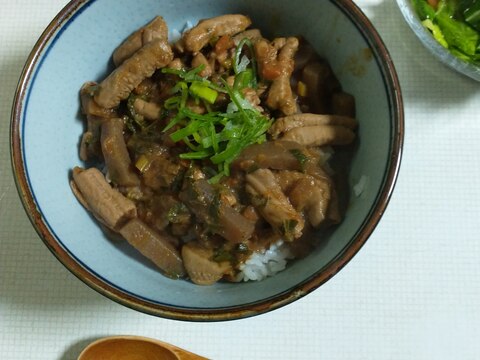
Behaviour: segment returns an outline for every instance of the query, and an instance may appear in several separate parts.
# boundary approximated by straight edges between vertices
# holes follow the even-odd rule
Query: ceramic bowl
[[[433,56],[444,64],[458,72],[475,80],[480,82],[480,67],[461,60],[450,53],[448,49],[445,48],[436,41],[432,35],[422,24],[412,4],[412,0],[397,0],[397,3],[407,23],[424,46]]]
[[[19,192],[32,223],[49,249],[77,277],[102,294],[124,305],[147,313],[169,318],[202,321],[225,320],[256,315],[292,302],[315,289],[332,277],[357,253],[374,229],[384,212],[392,192],[399,168],[403,138],[403,108],[399,84],[390,56],[376,31],[358,7],[351,0],[303,0],[301,6],[292,1],[247,0],[235,1],[213,0],[146,0],[130,1],[104,0],[74,0],[67,5],[49,25],[32,51],[21,77],[14,102],[11,129],[13,167]],[[187,21],[191,22],[226,13],[247,13],[267,36],[302,34],[332,66],[345,90],[356,97],[360,140],[353,156],[347,181],[352,194],[359,181],[364,185],[362,194],[351,198],[344,221],[322,242],[322,246],[305,258],[292,263],[286,270],[261,282],[235,283],[218,283],[214,286],[202,287],[186,281],[170,280],[159,273],[124,242],[113,242],[107,239],[99,226],[73,196],[69,186],[69,173],[74,166],[82,164],[78,155],[79,138],[83,131],[83,123],[79,114],[79,89],[86,80],[101,80],[109,72],[112,52],[129,34],[159,14],[165,18],[171,29],[181,29]]]

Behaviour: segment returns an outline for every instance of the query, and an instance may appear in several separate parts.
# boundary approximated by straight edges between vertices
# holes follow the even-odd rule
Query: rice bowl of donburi
[[[101,293],[127,306],[160,316],[192,320],[218,320],[249,316],[271,310],[301,297],[333,276],[361,247],[377,223],[389,199],[399,166],[403,133],[403,113],[398,82],[389,57],[379,37],[359,9],[348,1],[306,2],[316,14],[335,14],[340,21],[299,27],[286,14],[292,11],[290,3],[244,2],[238,4],[192,5],[181,18],[177,9],[161,6],[154,1],[120,5],[103,21],[109,0],[72,1],[51,24],[33,51],[21,79],[12,116],[12,159],[21,195],[32,222],[50,249],[74,274]],[[110,18],[124,19],[127,14],[135,14],[123,28]],[[55,116],[55,130],[61,137],[47,130]],[[295,9],[293,15],[304,16],[304,9]],[[273,26],[272,13],[283,26]],[[352,71],[352,57],[361,58]]]

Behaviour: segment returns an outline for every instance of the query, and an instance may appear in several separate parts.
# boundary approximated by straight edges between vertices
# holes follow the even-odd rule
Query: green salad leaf
[[[440,0],[436,9],[431,6],[427,0],[412,0],[412,3],[424,27],[429,30],[437,41],[454,55],[464,61],[480,65],[480,0]]]
[[[448,43],[445,38],[442,31],[438,25],[434,24],[432,20],[430,19],[426,19],[422,21],[423,26],[425,27],[432,32],[433,37],[444,47],[447,48],[449,47]]]
[[[430,6],[426,0],[412,0],[413,5],[417,13],[421,20],[430,19],[434,19],[435,17],[435,10]]]
[[[447,42],[450,46],[459,50],[467,55],[475,55],[476,50],[479,39],[479,33],[464,22],[460,20],[456,20],[454,17],[456,12],[456,7],[450,4],[454,2],[445,0],[440,2],[439,10],[437,11],[435,19],[438,25],[442,30],[444,36]]]
[[[467,23],[478,31],[480,31],[480,0],[475,0],[471,5],[466,7],[463,11],[464,18]]]

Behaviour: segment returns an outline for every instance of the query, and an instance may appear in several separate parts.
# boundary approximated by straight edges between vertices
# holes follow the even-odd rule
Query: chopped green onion
[[[169,130],[174,126],[178,124],[179,122],[185,118],[185,115],[182,113],[184,112],[179,112],[169,123],[163,130],[163,132],[165,132]]]
[[[186,137],[182,139],[183,141],[192,151],[197,152],[202,150],[201,147],[197,146],[196,146],[190,141],[188,137]]]
[[[213,156],[212,156],[210,160],[215,164],[219,164],[237,156],[243,149],[242,148],[242,142],[238,140],[235,139],[231,141],[230,140],[225,150]]]
[[[197,74],[201,72],[201,71],[205,69],[205,66],[206,65],[202,64],[197,67],[189,71],[187,71],[183,69],[180,70],[168,68],[164,68],[160,71],[163,73],[176,75],[178,76],[187,82],[200,81],[205,80],[200,76]]]
[[[168,99],[164,102],[164,108],[168,110],[172,110],[178,108],[180,103],[181,103],[181,98],[180,96],[176,96]]]
[[[229,252],[227,251],[223,248],[219,249],[217,249],[211,259],[214,261],[218,263],[225,262],[232,262],[234,259],[233,255]]]
[[[253,71],[252,69],[248,69],[239,73],[235,78],[235,80],[233,88],[238,91],[248,87],[254,87],[254,80],[253,82],[254,76]]]
[[[256,80],[257,76],[256,71],[257,67],[253,45],[250,39],[245,38],[240,41],[235,51],[233,62],[233,68],[236,75],[246,70],[249,63],[251,62],[252,67],[253,77],[252,81],[254,85],[252,86],[256,88],[257,84]],[[241,58],[242,53],[244,45],[248,46],[251,56],[250,62],[245,56]]]
[[[297,91],[298,95],[302,97],[306,97],[308,94],[308,89],[305,83],[301,81],[298,81],[297,87]]]
[[[208,182],[211,184],[215,184],[219,182],[225,174],[224,174],[223,171],[220,172],[214,176],[210,178],[209,178]]]
[[[206,100],[209,104],[214,104],[217,98],[218,94],[218,92],[206,86],[201,83],[197,82],[193,82],[190,86],[189,90],[190,90],[191,94],[199,98]]]
[[[171,93],[174,94],[180,92],[182,92],[188,89],[188,86],[186,82],[184,81],[180,81],[171,89]]]
[[[170,111],[177,111],[177,113],[165,128],[164,132],[179,124],[179,128],[170,135],[172,141],[177,142],[182,141],[191,151],[179,155],[181,159],[196,160],[209,159],[211,163],[217,166],[217,172],[209,179],[209,183],[217,183],[222,177],[230,175],[230,165],[245,148],[254,143],[260,143],[266,140],[265,133],[271,125],[272,121],[260,113],[241,93],[243,89],[257,86],[256,75],[256,65],[254,57],[253,46],[248,39],[244,39],[238,46],[235,56],[235,79],[233,88],[228,85],[224,79],[220,79],[224,86],[215,85],[210,81],[197,75],[203,69],[202,65],[189,71],[169,69],[162,69],[163,73],[177,75],[181,80],[172,88],[171,93],[177,95],[165,101],[164,108]],[[216,102],[219,92],[228,94],[231,101],[227,108],[227,113],[212,112],[210,106]],[[207,110],[207,114],[198,114],[189,109],[186,105],[189,94],[198,103],[203,102]],[[248,59],[245,55],[239,60],[244,44],[249,46],[252,59]],[[251,64],[252,68],[246,68]]]
[[[293,219],[288,219],[290,220],[285,220],[282,225],[282,229],[281,230],[287,241],[292,241],[293,239],[293,232],[298,223],[298,221]]]
[[[212,123],[210,123],[209,128],[209,132],[210,136],[209,137],[205,137],[205,139],[209,139],[211,142],[211,146],[213,149],[215,153],[218,153],[219,152],[219,148],[218,135],[216,134],[216,130],[214,124]],[[206,146],[209,147],[211,147],[210,146]]]
[[[199,82],[208,87],[219,92],[226,92],[221,87],[216,85],[210,81],[198,75],[206,66],[202,64],[197,67],[189,71],[183,70],[185,69],[179,70],[168,68],[163,68],[161,71],[162,73],[176,75],[186,82],[186,83]]]
[[[169,222],[173,223],[173,224],[182,222],[182,218],[189,217],[190,213],[188,209],[184,204],[180,202],[181,203],[177,203],[170,208],[167,214],[167,218]]]
[[[144,173],[147,169],[151,162],[150,161],[143,153],[137,160],[135,163],[135,167],[142,173]]]
[[[297,160],[299,164],[301,169],[304,170],[305,165],[308,160],[307,156],[300,150],[298,149],[291,149],[290,152],[296,159]]]
[[[191,121],[187,126],[183,128],[176,131],[170,135],[171,139],[175,142],[177,142],[181,140],[186,137],[190,136],[199,129],[199,128],[202,124],[200,122],[196,121]]]
[[[212,155],[212,152],[207,150],[201,150],[201,151],[186,153],[180,154],[180,158],[183,159],[197,160],[204,159]]]

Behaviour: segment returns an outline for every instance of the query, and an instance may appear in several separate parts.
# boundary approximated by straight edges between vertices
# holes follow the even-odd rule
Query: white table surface
[[[9,117],[14,92],[21,69],[33,45],[47,24],[65,4],[66,0],[1,0],[0,20],[0,359],[74,359],[87,343],[101,336],[124,334],[148,336],[169,342],[214,359],[480,359],[480,185],[480,84],[452,72],[435,61],[409,30],[393,0],[357,0],[359,4],[378,29],[393,57],[402,85],[406,114],[406,134],[402,167],[393,197],[386,213],[376,230],[359,254],[335,277],[313,293],[294,303],[273,312],[249,319],[217,323],[194,323],[166,320],[143,314],[117,304],[100,295],[77,279],[55,259],[36,234],[22,208],[12,176],[9,153]]]

